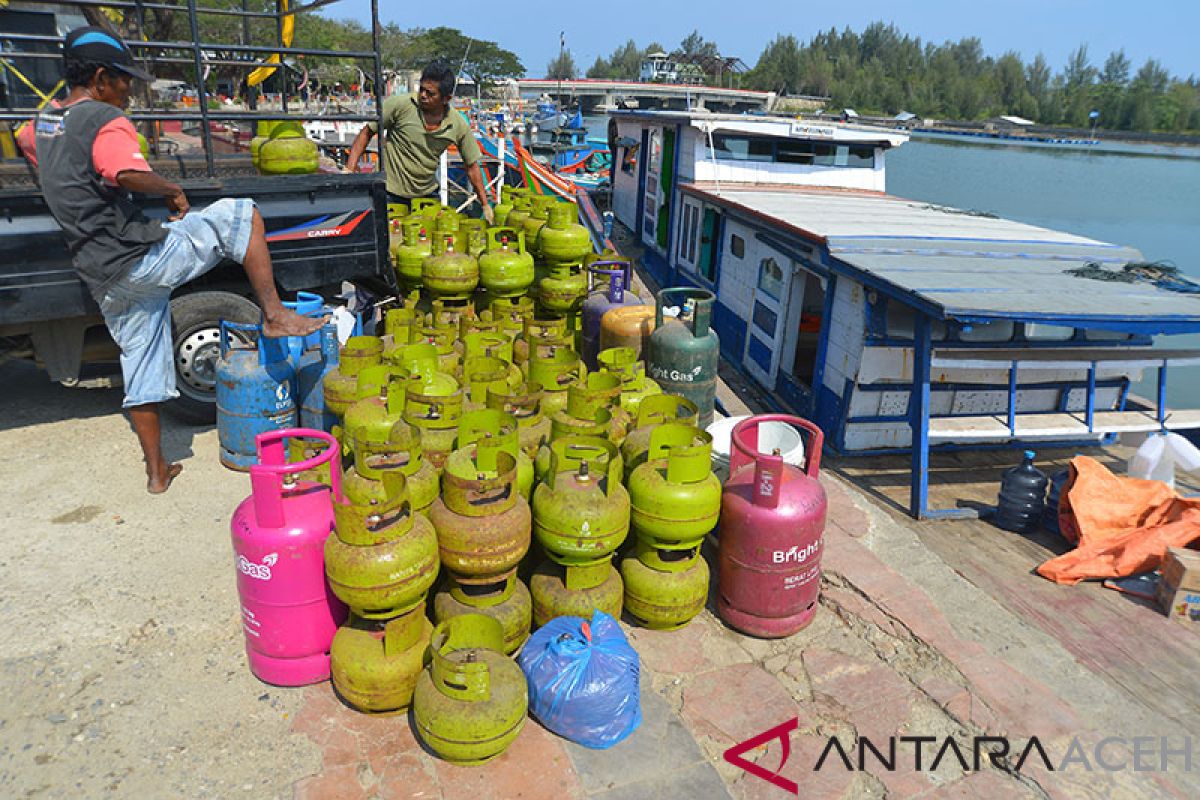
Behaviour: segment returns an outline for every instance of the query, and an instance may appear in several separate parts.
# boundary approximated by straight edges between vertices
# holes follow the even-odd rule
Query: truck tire
[[[203,291],[172,297],[171,304],[173,350],[177,386],[180,396],[165,407],[177,419],[194,424],[209,424],[215,420],[215,373],[219,350],[219,320],[224,319],[240,323],[255,324],[261,321],[261,311],[256,304],[237,294],[221,291]]]

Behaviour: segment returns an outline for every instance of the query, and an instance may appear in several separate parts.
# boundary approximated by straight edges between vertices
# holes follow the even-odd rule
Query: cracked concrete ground
[[[927,797],[1200,797],[1196,775],[1178,772],[1049,771],[1033,760],[1016,769],[1015,756],[977,770],[947,753],[933,769],[912,769],[912,753],[901,748],[894,772],[870,758],[863,769],[847,770],[835,753],[812,769],[834,736],[853,762],[856,735],[882,746],[893,736],[950,737],[967,744],[980,735],[1008,736],[1018,748],[1036,735],[1057,760],[1076,736],[1090,750],[1106,736],[1195,734],[1164,722],[1092,675],[1050,636],[1018,619],[923,548],[913,525],[879,510],[836,476],[823,477],[830,499],[821,608],[809,629],[782,641],[742,637],[707,611],[680,632],[658,632],[625,626],[642,659],[645,724],[629,740],[608,751],[586,751],[551,735],[531,719],[510,751],[485,767],[459,769],[421,750],[405,717],[364,717],[339,704],[326,684],[290,691],[261,685],[245,669],[228,532],[228,514],[248,491],[248,480],[217,465],[215,431],[168,425],[167,454],[185,460],[185,473],[165,497],[149,498],[132,434],[117,410],[118,392],[69,390],[50,384],[27,364],[0,365],[0,446],[9,456],[0,466],[9,525],[0,547],[0,619],[7,637],[0,668],[6,690],[0,701],[0,790],[6,797],[496,797],[786,797],[786,791],[723,760],[728,747],[794,718],[786,764],[779,739],[745,755],[814,798]],[[1127,761],[1131,754],[1112,744],[1110,758]]]

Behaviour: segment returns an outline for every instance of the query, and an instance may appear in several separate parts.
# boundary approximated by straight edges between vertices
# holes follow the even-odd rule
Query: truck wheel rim
[[[215,389],[215,378],[216,366],[219,355],[219,329],[206,327],[191,332],[180,341],[176,348],[178,371],[183,384],[180,388],[190,394],[210,395]]]

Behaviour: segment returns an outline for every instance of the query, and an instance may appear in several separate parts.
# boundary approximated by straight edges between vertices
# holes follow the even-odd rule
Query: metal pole
[[[241,37],[240,44],[244,46],[251,44],[250,22],[249,11],[249,0],[242,0],[242,5],[243,15],[241,22]],[[257,110],[257,88],[250,86],[247,81],[246,88],[246,99],[248,107],[251,111]],[[256,125],[253,133],[257,135]]]
[[[380,33],[379,14],[379,0],[371,0],[372,30],[372,41],[374,72],[374,79],[375,111],[377,130],[376,144],[377,148],[377,160],[380,170],[384,171],[384,155],[385,133],[383,113],[383,76],[379,42]],[[354,170],[354,165],[349,166]]]
[[[206,88],[204,78],[198,24],[196,0],[188,0],[187,4],[192,40],[191,47],[196,77],[198,102],[200,109],[202,125],[202,140],[204,144],[207,174],[209,178],[215,178],[215,170],[214,157],[209,119]]]
[[[930,389],[931,327],[929,317],[918,313],[914,334],[914,356],[913,377],[909,419],[911,430],[911,459],[910,512],[917,520],[926,517],[928,509],[928,493]]]
[[[497,203],[501,202],[501,190],[505,183],[506,157],[506,139],[502,124],[498,134],[498,150],[499,156],[498,175],[496,183],[495,197]]]
[[[283,41],[284,13],[283,0],[276,0],[276,11],[277,43],[280,49],[279,54],[280,60],[278,72],[280,87],[281,109],[286,114],[288,110],[287,97],[287,69],[284,64]]]

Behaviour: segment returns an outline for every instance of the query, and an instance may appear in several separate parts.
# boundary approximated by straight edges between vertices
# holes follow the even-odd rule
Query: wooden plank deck
[[[822,465],[847,478],[888,509],[897,524],[912,525],[923,544],[961,576],[991,596],[1004,607],[1057,640],[1088,669],[1120,689],[1137,702],[1194,732],[1200,732],[1200,631],[1165,618],[1157,606],[1091,582],[1071,587],[1054,584],[1032,572],[1038,564],[1071,548],[1059,535],[1041,530],[1027,536],[1002,531],[983,519],[916,522],[905,514],[911,462],[907,456],[862,459],[826,458]],[[1017,463],[1017,453],[1009,451],[933,453],[930,468],[930,500],[933,507],[986,507],[994,505],[1002,471]],[[1121,475],[1131,449],[1118,446],[1085,451]],[[1039,451],[1038,466],[1049,474],[1065,466],[1076,452],[1072,450]],[[1191,479],[1178,487],[1184,494],[1200,493],[1200,484]]]

